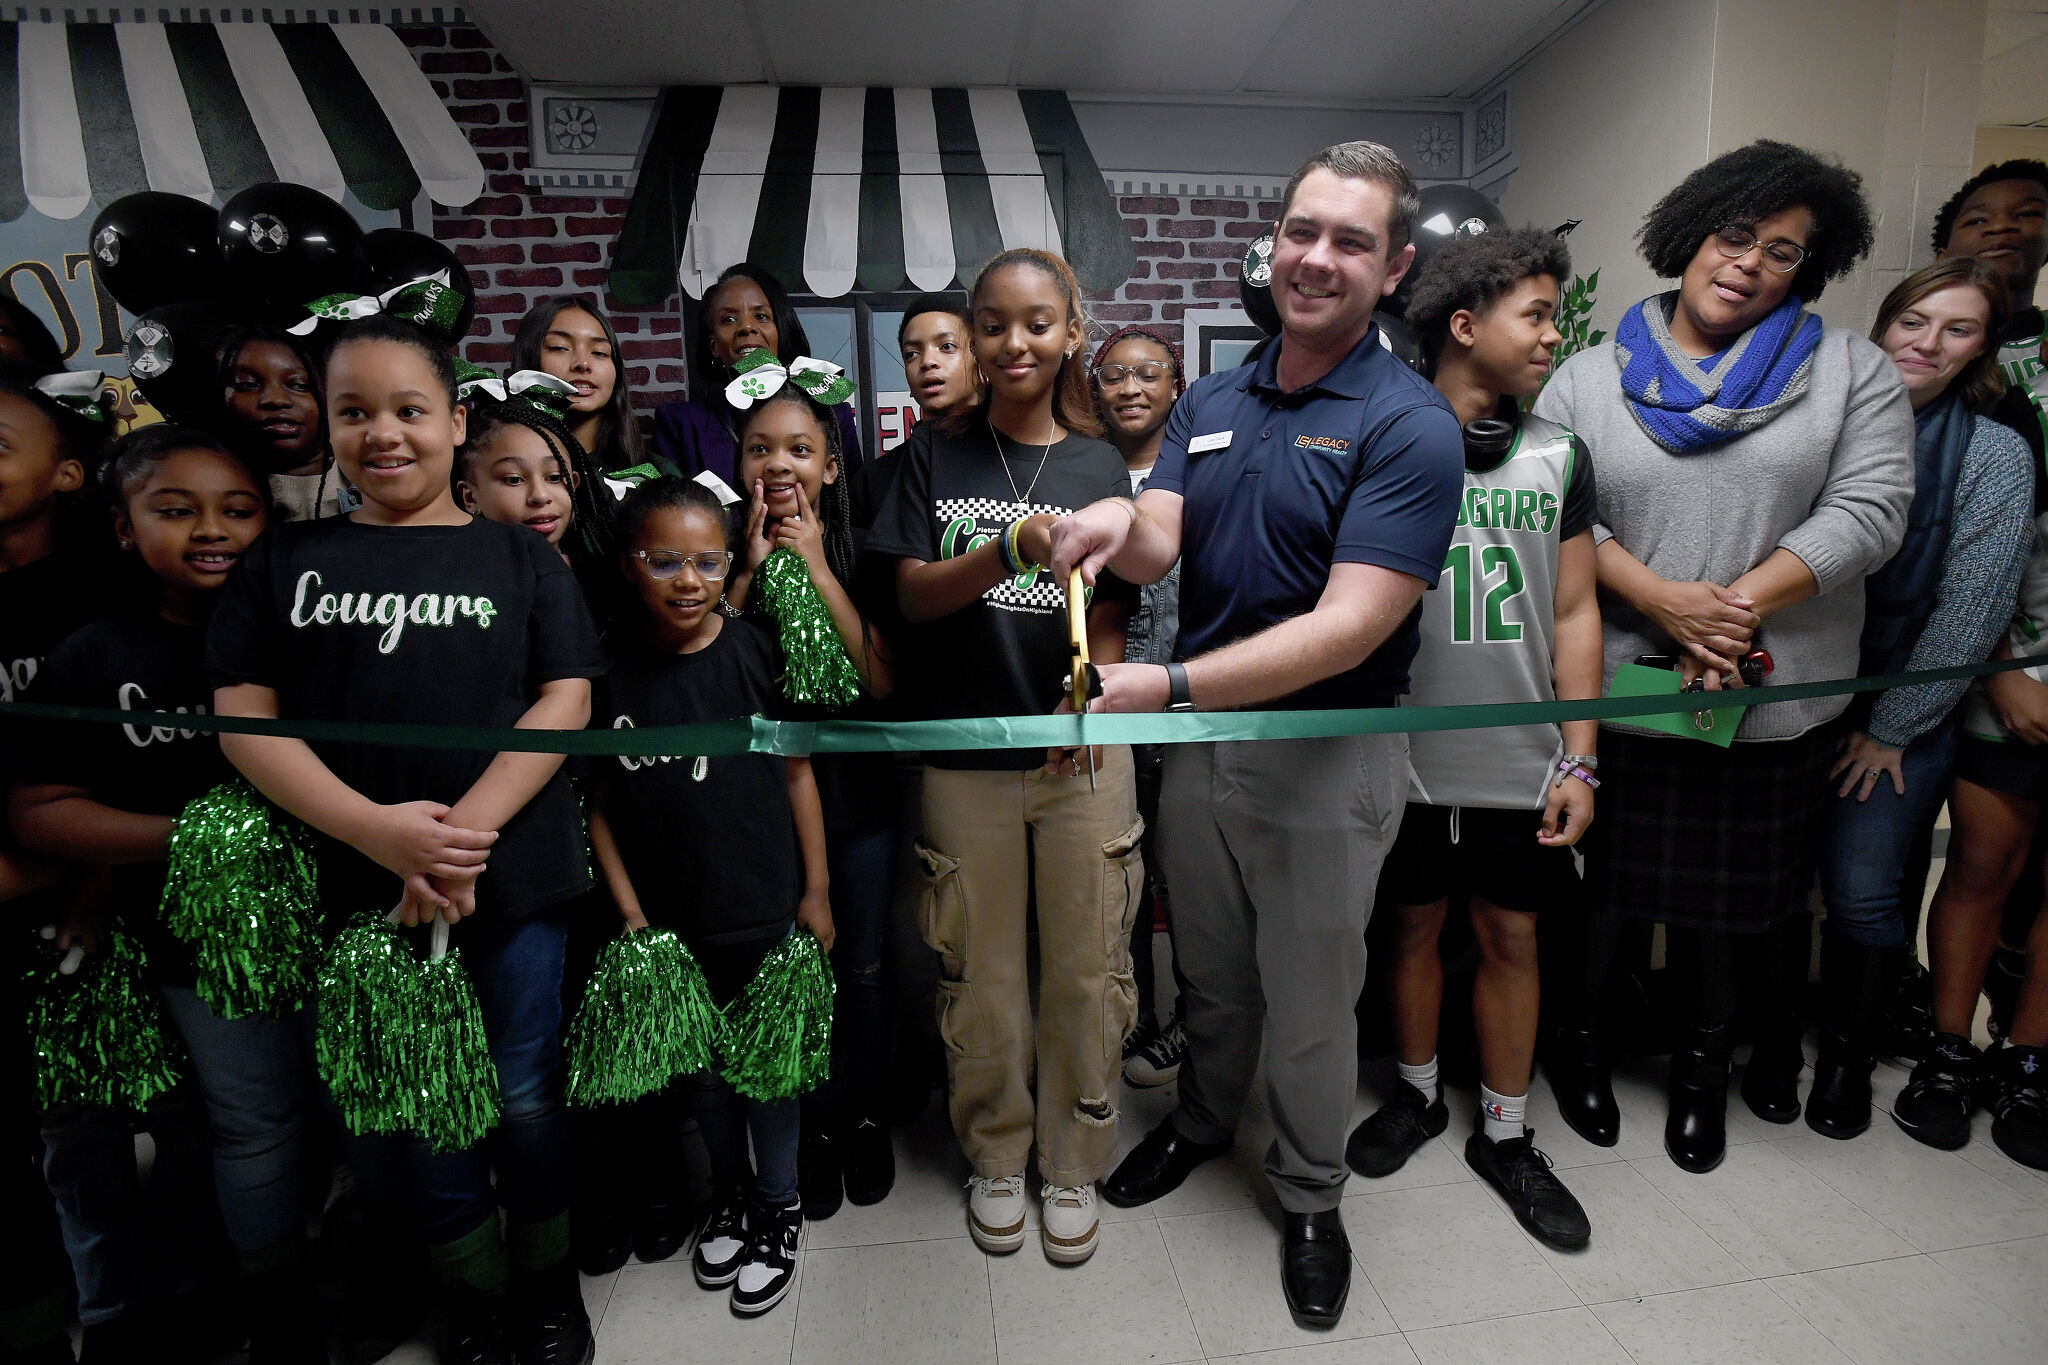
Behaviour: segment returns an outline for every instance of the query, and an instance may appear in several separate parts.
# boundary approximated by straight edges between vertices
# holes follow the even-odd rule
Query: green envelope
[[[1704,730],[1695,727],[1695,713],[1684,712],[1633,716],[1614,722],[1654,730],[1727,748],[1732,742],[1747,706],[1729,706],[1704,713],[1712,722],[1712,728]],[[1666,696],[1677,695],[1682,689],[1682,678],[1677,670],[1626,663],[1618,666],[1608,695],[1613,697]]]

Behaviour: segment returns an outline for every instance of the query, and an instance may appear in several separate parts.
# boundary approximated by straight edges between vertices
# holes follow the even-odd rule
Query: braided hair
[[[509,426],[520,426],[539,435],[572,478],[571,553],[595,559],[611,559],[620,549],[616,526],[616,503],[588,455],[563,420],[550,410],[517,398],[502,402],[483,397],[470,399],[467,431],[455,465],[456,478],[471,476],[474,459],[490,447],[497,433]]]
[[[816,511],[823,526],[824,549],[827,565],[843,586],[850,588],[854,580],[855,552],[847,473],[836,416],[833,411],[792,383],[787,383],[753,407],[739,431],[740,451],[744,456],[746,432],[754,419],[777,403],[800,404],[821,430],[827,457],[838,469],[838,478],[822,487]]]

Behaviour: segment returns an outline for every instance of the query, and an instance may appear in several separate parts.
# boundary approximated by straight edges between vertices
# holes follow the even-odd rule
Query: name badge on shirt
[[[1192,454],[1227,448],[1231,442],[1234,433],[1228,429],[1224,431],[1208,433],[1194,438],[1188,442],[1187,453]]]

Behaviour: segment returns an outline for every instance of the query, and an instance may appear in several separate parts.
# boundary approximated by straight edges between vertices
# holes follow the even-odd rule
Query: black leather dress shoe
[[[1146,1204],[1176,1189],[1197,1165],[1230,1151],[1231,1143],[1199,1144],[1178,1135],[1169,1117],[1145,1137],[1100,1186],[1101,1197],[1117,1207],[1133,1207]]]
[[[1308,1214],[1286,1213],[1283,1252],[1283,1292],[1295,1323],[1306,1329],[1330,1329],[1340,1321],[1347,1300],[1351,1274],[1351,1258],[1348,1240],[1337,1209]]]

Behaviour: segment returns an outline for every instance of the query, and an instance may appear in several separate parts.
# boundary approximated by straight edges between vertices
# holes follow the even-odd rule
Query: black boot
[[[1597,1028],[1567,1028],[1559,1030],[1545,1069],[1562,1117],[1579,1136],[1596,1146],[1612,1147],[1619,1141],[1619,1108],[1613,1093],[1610,1058]]]
[[[507,1325],[514,1341],[518,1365],[590,1365],[595,1355],[594,1339],[575,1267],[566,1259],[549,1269],[515,1278],[512,1315]]]
[[[842,1148],[835,1127],[833,1108],[829,1102],[820,1101],[816,1106],[806,1104],[800,1131],[798,1165],[800,1202],[805,1220],[814,1222],[828,1219],[839,1211],[844,1197],[844,1168]]]
[[[1805,1111],[1808,1126],[1827,1137],[1847,1141],[1865,1132],[1871,1120],[1871,1085],[1877,1039],[1885,1022],[1906,954],[1905,946],[1873,947],[1832,934],[1826,939],[1823,966],[1825,1009],[1814,1080]]]
[[[484,1295],[464,1284],[451,1284],[445,1289],[438,1354],[441,1365],[518,1365],[510,1330],[515,1307],[511,1294],[505,1292]]]
[[[248,1365],[326,1365],[328,1358],[322,1330],[320,1305],[310,1265],[297,1263],[245,1278],[244,1285],[250,1339]]]
[[[1726,1154],[1725,1116],[1730,1066],[1731,1031],[1726,1025],[1694,1030],[1684,1047],[1672,1053],[1665,1144],[1672,1161],[1691,1173],[1706,1173],[1719,1165]]]
[[[1740,1091],[1749,1109],[1759,1118],[1775,1124],[1789,1124],[1797,1120],[1800,1110],[1797,1082],[1804,1065],[1802,1005],[1806,994],[1812,947],[1812,919],[1803,912],[1785,920],[1764,936],[1762,960],[1751,977],[1752,991],[1753,1048]]]
[[[882,1116],[879,1104],[870,1100],[856,1104],[844,1132],[844,1186],[846,1198],[857,1206],[874,1205],[887,1197],[893,1187],[896,1171],[891,1130]]]

